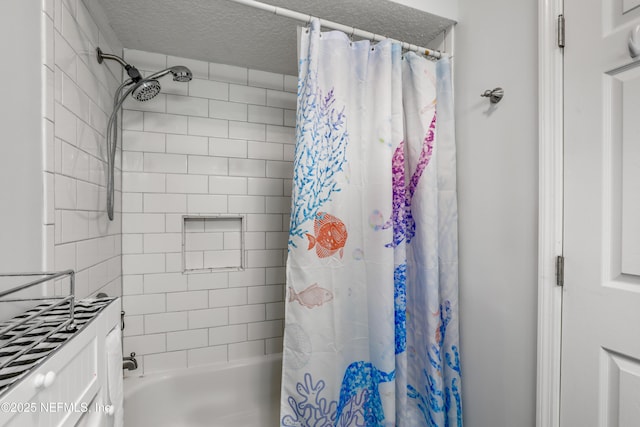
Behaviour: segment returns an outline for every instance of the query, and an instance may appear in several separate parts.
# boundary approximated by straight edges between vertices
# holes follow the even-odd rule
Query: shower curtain
[[[444,58],[435,63],[412,53],[402,53],[400,45],[387,40],[372,46],[368,41],[351,42],[343,32],[321,33],[319,22],[315,19],[300,37],[296,141],[289,243],[280,426],[344,427],[349,426],[462,426],[457,283],[457,219],[453,106],[449,60]]]

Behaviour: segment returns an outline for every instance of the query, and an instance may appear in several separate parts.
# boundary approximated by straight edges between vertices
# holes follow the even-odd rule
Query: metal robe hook
[[[634,59],[640,55],[640,24],[631,30],[628,42],[628,47],[631,58]]]
[[[487,97],[489,98],[491,103],[495,104],[499,103],[502,99],[504,95],[504,91],[502,88],[498,87],[492,90],[487,90],[482,94],[479,96],[483,97]]]

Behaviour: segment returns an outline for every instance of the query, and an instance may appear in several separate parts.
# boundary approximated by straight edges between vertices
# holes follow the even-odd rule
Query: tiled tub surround
[[[242,217],[232,217],[224,216],[208,217],[196,216],[194,217],[184,217],[183,252],[183,271],[188,272],[218,271],[224,269],[241,269],[245,268],[244,259],[244,252],[242,234],[244,228]]]
[[[43,44],[42,60],[43,102],[42,134],[43,138],[43,171],[45,206],[43,218],[45,257],[44,266],[46,270],[74,269],[76,273],[76,297],[81,298],[103,292],[115,297],[121,294],[121,219],[120,206],[121,174],[118,161],[116,173],[116,219],[112,223],[107,219],[105,184],[106,180],[105,133],[107,121],[112,108],[112,98],[122,76],[118,64],[99,65],[96,60],[95,49],[99,44],[105,51],[120,53],[122,47],[111,28],[94,18],[81,0],[43,0],[42,22]],[[57,293],[68,293],[68,290],[56,289]]]
[[[147,73],[180,64],[189,66],[195,78],[187,84],[173,82],[167,78],[161,79],[162,93],[144,104],[131,99],[124,105],[123,158],[123,281],[125,320],[124,353],[135,351],[142,363],[141,370],[132,374],[200,365],[272,353],[281,352],[284,309],[284,290],[295,130],[296,77],[125,49],[125,59]],[[243,215],[245,224],[245,270],[226,271],[185,274],[182,258],[182,227],[184,216]]]

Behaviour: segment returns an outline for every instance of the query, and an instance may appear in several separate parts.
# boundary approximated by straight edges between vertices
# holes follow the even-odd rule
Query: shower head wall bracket
[[[118,62],[124,67],[125,67],[130,64],[127,63],[121,58],[115,55],[109,54],[104,53],[99,46],[96,48],[97,58],[97,62],[102,65],[103,60],[106,59],[114,60]]]
[[[126,70],[129,77],[136,83],[142,79],[142,76],[137,68],[129,64],[122,59],[118,56],[110,54],[103,53],[100,47],[96,48],[97,57],[97,61],[100,65],[106,59],[113,60],[117,62]]]

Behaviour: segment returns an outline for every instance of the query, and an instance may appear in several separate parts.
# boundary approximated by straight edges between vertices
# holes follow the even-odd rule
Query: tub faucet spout
[[[138,363],[135,357],[135,352],[133,352],[127,357],[123,357],[123,369],[130,370],[136,370],[138,367]]]

